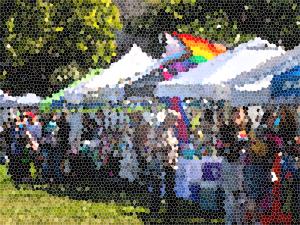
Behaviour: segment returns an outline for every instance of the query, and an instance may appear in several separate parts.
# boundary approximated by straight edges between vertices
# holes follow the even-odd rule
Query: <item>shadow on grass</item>
[[[224,213],[222,212],[209,212],[201,210],[200,206],[193,202],[175,198],[171,208],[167,211],[166,202],[165,204],[163,199],[160,207],[160,211],[157,213],[151,213],[149,210],[150,204],[152,200],[150,195],[147,192],[145,187],[142,187],[137,184],[128,183],[120,179],[116,180],[108,179],[102,179],[102,182],[86,182],[85,184],[78,182],[77,183],[67,182],[63,185],[47,188],[47,193],[57,196],[65,197],[67,196],[72,199],[77,200],[83,200],[95,202],[110,203],[115,203],[124,205],[123,211],[120,213],[131,216],[135,214],[146,224],[210,224],[223,223]]]
[[[119,213],[127,216],[135,215],[146,224],[223,224],[224,212],[216,212],[214,213],[201,210],[198,204],[186,200],[176,199],[172,202],[173,207],[169,207],[169,211],[166,210],[166,203],[162,202],[160,205],[160,212],[156,213],[149,213],[150,202],[153,200],[147,191],[147,188],[134,183],[130,183],[120,179],[115,180],[111,179],[106,179],[99,177],[95,177],[92,179],[87,178],[85,179],[74,179],[74,177],[69,177],[64,184],[55,186],[42,185],[34,184],[34,189],[38,189],[46,191],[53,196],[62,197],[67,197],[74,200],[83,200],[98,203],[115,203],[123,206]],[[6,183],[11,185],[11,180],[7,178],[5,169],[0,166],[0,180],[2,184]],[[29,190],[32,185],[28,185]]]

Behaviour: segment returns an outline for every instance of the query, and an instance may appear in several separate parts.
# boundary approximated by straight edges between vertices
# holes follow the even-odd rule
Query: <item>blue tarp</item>
[[[291,70],[287,72],[281,74],[274,77],[271,84],[271,93],[273,97],[292,97],[292,96],[296,97],[300,97],[300,66],[296,66]]]

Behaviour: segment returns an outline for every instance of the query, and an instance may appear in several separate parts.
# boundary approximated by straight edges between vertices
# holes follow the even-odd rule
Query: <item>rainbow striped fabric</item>
[[[173,32],[173,35],[181,40],[186,47],[192,54],[193,55],[189,58],[189,62],[197,64],[205,62],[212,59],[220,54],[226,52],[226,47],[220,44],[217,44],[209,43],[209,41],[204,39],[200,37],[196,37],[192,35],[188,34],[178,34],[177,32]]]

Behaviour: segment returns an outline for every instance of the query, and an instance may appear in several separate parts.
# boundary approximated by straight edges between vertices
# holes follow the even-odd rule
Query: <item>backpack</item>
[[[268,149],[267,145],[259,139],[257,138],[256,137],[253,131],[252,130],[249,134],[249,135],[251,138],[252,139],[251,144],[251,151],[256,155],[260,157],[265,156],[267,155]]]

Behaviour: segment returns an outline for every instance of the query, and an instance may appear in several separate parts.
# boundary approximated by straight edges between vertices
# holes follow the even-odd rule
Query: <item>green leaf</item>
[[[57,27],[54,29],[56,32],[60,32],[63,31],[64,28],[62,27]]]
[[[98,63],[99,57],[98,55],[93,55],[92,58],[94,62],[94,63]]]
[[[7,22],[6,24],[9,31],[9,32],[13,32],[14,27],[15,27],[14,23],[14,19],[12,16]]]
[[[88,50],[88,48],[83,42],[78,43],[76,44],[78,49],[82,50],[80,51],[84,51]]]

